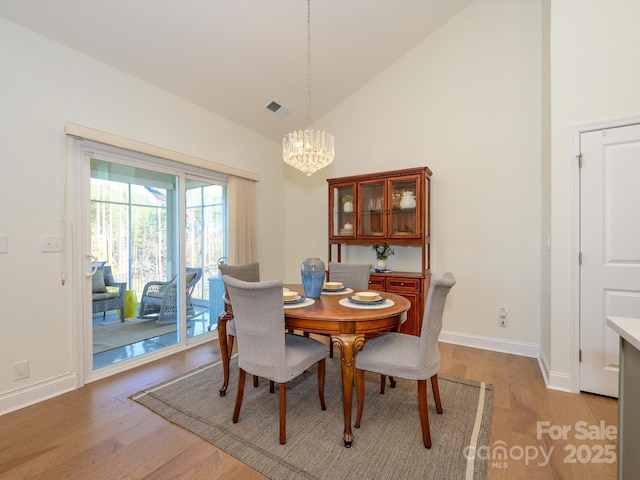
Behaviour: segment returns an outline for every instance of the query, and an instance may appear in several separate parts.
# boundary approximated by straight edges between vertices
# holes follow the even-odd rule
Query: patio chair
[[[107,311],[118,309],[121,322],[125,322],[125,300],[126,282],[116,282],[112,274],[111,266],[106,266],[102,261],[92,276],[92,309],[93,313],[97,313],[102,312],[104,317]]]
[[[177,286],[176,275],[170,280],[165,282],[159,281],[152,281],[145,284],[140,301],[138,314],[138,318],[156,318],[158,323],[164,324],[176,322],[178,309],[177,294]],[[191,296],[195,286],[202,276],[202,268],[186,267],[186,274],[185,278],[186,286],[186,308],[187,320],[195,315],[195,310],[192,301]]]

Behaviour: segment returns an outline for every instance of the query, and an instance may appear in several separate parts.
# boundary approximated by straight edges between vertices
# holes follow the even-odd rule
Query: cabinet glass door
[[[420,232],[421,226],[419,221],[420,215],[421,201],[418,182],[418,177],[404,177],[390,180],[390,198],[389,235],[396,237],[408,238],[420,236]]]
[[[385,186],[385,181],[375,181],[371,182],[361,182],[359,185],[359,217],[360,221],[358,229],[359,235],[363,237],[376,237],[385,235],[385,213],[386,209]]]
[[[353,238],[355,233],[355,184],[346,184],[344,185],[337,185],[332,188],[330,196],[331,208],[332,215],[331,219],[332,223],[330,233],[332,237],[346,237]]]

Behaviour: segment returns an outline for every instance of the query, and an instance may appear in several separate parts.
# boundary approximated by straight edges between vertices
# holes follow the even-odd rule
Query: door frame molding
[[[581,219],[580,204],[581,185],[577,157],[581,152],[581,135],[588,132],[640,124],[640,115],[618,118],[575,125],[571,127],[570,161],[573,162],[570,188],[571,194],[571,221],[570,244],[570,290],[571,294],[570,305],[570,342],[571,346],[570,381],[570,388],[573,393],[580,393],[580,363],[579,359],[580,341],[580,268],[579,262],[580,244],[580,223]]]

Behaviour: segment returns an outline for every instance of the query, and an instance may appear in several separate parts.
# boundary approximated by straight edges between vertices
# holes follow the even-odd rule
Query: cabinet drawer
[[[407,278],[386,278],[386,284],[385,289],[388,291],[401,291],[416,292],[420,292],[420,288],[421,282],[419,279]]]
[[[369,286],[368,288],[373,290],[384,291],[385,289],[385,279],[383,278],[375,277],[377,278],[370,277],[369,282]]]

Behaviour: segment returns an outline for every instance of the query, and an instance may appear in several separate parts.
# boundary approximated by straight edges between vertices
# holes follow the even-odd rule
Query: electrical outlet
[[[14,379],[15,381],[27,378],[29,377],[29,361],[18,362],[13,364],[14,368]]]
[[[62,241],[60,236],[52,235],[42,235],[42,252],[58,252],[62,251]]]
[[[507,311],[504,307],[499,309],[498,320],[498,324],[503,327],[506,327],[507,323]]]

